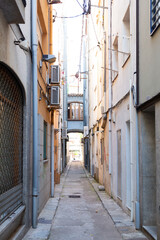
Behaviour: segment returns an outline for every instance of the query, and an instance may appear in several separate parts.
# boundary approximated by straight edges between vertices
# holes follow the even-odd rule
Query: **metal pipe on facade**
[[[132,141],[133,137],[133,123],[132,108],[132,90],[131,92],[132,84],[132,80],[130,77],[130,156],[131,172],[131,177],[130,175],[131,179],[131,221],[135,220],[133,218],[133,213],[134,205],[133,207],[134,202],[133,195],[133,183],[134,185],[133,178],[133,139]]]
[[[104,112],[106,112],[106,52],[107,54],[106,49],[106,33],[104,30]]]
[[[38,199],[38,112],[37,93],[37,49],[38,45],[37,40],[37,28],[36,30],[37,24],[37,1],[33,0],[31,2],[32,26],[31,32],[32,38],[32,62],[33,60],[32,66],[33,86],[33,172],[32,201],[32,227],[35,228],[37,227],[37,219]]]
[[[136,229],[140,229],[140,181],[139,177],[140,173],[139,164],[139,138],[138,121],[138,113],[136,108],[136,185],[137,183],[136,190],[136,198],[137,196],[136,202],[136,206],[135,204],[136,210]],[[136,105],[140,104],[139,103],[139,0],[136,0]]]
[[[54,114],[52,111],[51,116],[51,197],[54,197],[54,129],[53,120]]]
[[[109,174],[112,174],[112,162],[111,164],[112,158],[112,71],[109,71]],[[109,6],[108,4],[109,12],[108,10],[109,26],[109,48],[111,48],[112,44],[112,0],[109,0]],[[109,68],[112,69],[112,51],[109,51]],[[111,181],[111,192],[112,190],[112,179]]]

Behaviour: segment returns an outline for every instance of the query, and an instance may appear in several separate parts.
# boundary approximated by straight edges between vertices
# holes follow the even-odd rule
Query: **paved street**
[[[116,202],[112,199],[103,191],[99,191],[98,187],[99,185],[82,166],[81,162],[74,161],[68,165],[65,172],[61,176],[61,183],[55,186],[55,198],[50,198],[39,216],[36,230],[31,228],[23,239],[24,240],[74,240],[117,240],[121,239],[130,240],[148,240],[141,231],[135,230],[134,222],[130,222],[130,217],[118,206]]]
[[[72,164],[69,171],[64,184],[62,193],[58,208],[53,223],[49,239],[52,240],[113,240],[117,240],[122,239],[113,222],[108,214],[104,209],[101,202],[89,181],[80,163],[81,162],[72,162]]]

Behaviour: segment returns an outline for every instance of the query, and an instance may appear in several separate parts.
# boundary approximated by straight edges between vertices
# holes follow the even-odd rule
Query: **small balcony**
[[[25,23],[25,14],[26,0],[6,0],[4,1],[0,1],[0,10],[1,8],[6,19],[9,24],[16,24]]]

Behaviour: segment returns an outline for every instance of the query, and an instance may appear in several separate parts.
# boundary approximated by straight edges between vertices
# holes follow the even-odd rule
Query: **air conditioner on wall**
[[[59,84],[60,82],[60,70],[59,65],[52,65],[51,68],[51,79],[50,83],[55,84]]]
[[[59,90],[59,86],[55,86],[51,87],[51,96],[50,94],[51,98],[50,100],[51,104],[52,105],[59,105],[60,103]]]

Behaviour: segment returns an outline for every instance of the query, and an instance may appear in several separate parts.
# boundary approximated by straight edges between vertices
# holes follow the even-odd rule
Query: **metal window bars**
[[[0,206],[4,206],[0,208],[0,222],[22,201],[22,188],[23,166],[23,97],[21,89],[17,80],[11,72],[4,66],[0,63]],[[19,189],[18,195],[14,193],[18,191],[16,190]]]
[[[151,0],[151,17],[150,15],[151,21],[150,19],[151,25],[151,34],[155,31],[160,24],[160,0]]]

